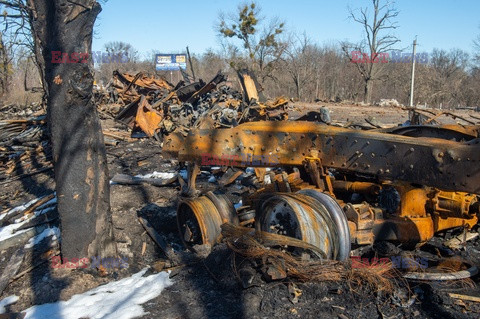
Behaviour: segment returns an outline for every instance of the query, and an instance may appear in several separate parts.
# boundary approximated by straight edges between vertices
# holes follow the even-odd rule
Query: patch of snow
[[[157,178],[166,179],[170,179],[176,176],[176,173],[159,172],[155,171],[152,173],[151,173],[144,175],[135,175],[136,178]]]
[[[29,229],[24,229],[17,232],[14,231],[19,228],[29,221],[33,218],[40,215],[44,214],[52,210],[56,209],[56,206],[48,207],[44,209],[40,209],[41,207],[45,207],[46,203],[35,210],[33,214],[26,215],[19,218],[14,221],[14,223],[0,228],[0,242],[5,240],[15,235],[20,234],[27,231]],[[23,205],[17,206],[8,212],[12,212],[21,211],[29,207],[38,201],[40,199],[35,199]]]
[[[16,303],[19,299],[19,297],[14,295],[10,296],[9,296],[1,300],[0,301],[0,314],[4,314],[6,311],[5,307],[11,304]]]
[[[256,172],[255,171],[253,167],[247,167],[245,170],[246,173],[248,174],[248,173],[252,174]]]
[[[27,231],[29,229],[24,229],[14,233],[14,231],[18,228],[19,228],[29,220],[26,220],[20,223],[12,224],[2,227],[0,227],[0,242],[6,240],[14,235],[20,234]]]
[[[46,229],[41,233],[29,239],[28,243],[23,248],[27,249],[31,248],[39,243],[44,239],[47,237],[53,236],[51,240],[53,241],[58,240],[59,237],[60,239],[60,232],[59,228],[55,227],[51,228]]]
[[[212,175],[208,180],[209,183],[215,183],[217,181],[215,177]]]
[[[148,268],[146,268],[130,277],[103,285],[79,295],[75,295],[67,301],[60,301],[56,303],[36,305],[26,310],[26,319],[61,319],[65,318],[72,319],[84,318],[99,319],[128,319],[142,316],[146,314],[141,304],[159,296],[163,289],[171,285],[172,283],[167,272],[163,272],[145,277],[143,277]]]

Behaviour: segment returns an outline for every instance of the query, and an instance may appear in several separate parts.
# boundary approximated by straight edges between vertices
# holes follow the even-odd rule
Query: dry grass
[[[228,246],[233,252],[245,258],[255,260],[261,264],[265,265],[266,263],[270,266],[284,270],[288,278],[302,282],[318,282],[323,281],[336,282],[345,281],[351,284],[351,286],[367,286],[376,291],[384,291],[388,293],[392,292],[394,287],[393,283],[391,279],[397,277],[397,273],[392,267],[392,263],[372,265],[364,268],[352,268],[350,262],[343,262],[332,260],[303,260],[299,257],[293,255],[278,249],[272,249],[271,246],[289,246],[306,249],[310,249],[310,245],[296,239],[280,235],[272,234],[247,228],[224,224],[222,227],[222,234],[225,239]]]

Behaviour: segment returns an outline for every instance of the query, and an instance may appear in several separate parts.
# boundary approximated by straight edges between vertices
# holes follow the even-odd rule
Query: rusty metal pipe
[[[381,191],[381,186],[377,184],[368,182],[352,182],[346,181],[336,180],[332,182],[333,189],[344,192],[349,192],[365,194],[377,194]]]

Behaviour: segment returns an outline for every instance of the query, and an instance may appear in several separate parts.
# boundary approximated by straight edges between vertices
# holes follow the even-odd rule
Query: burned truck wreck
[[[459,227],[468,229],[477,224],[480,211],[480,126],[438,125],[415,125],[365,131],[328,125],[318,122],[296,121],[259,121],[246,123],[235,127],[192,131],[188,136],[172,134],[165,138],[163,150],[166,155],[188,164],[188,181],[182,190],[184,194],[176,212],[181,237],[188,246],[199,244],[213,244],[221,239],[221,224],[229,223],[296,238],[317,247],[322,258],[347,260],[352,247],[386,240],[413,246],[426,242],[438,231]],[[199,197],[194,183],[202,165],[215,166],[219,164],[234,167],[254,167],[258,180],[263,181],[268,174],[272,182],[242,196],[242,207],[237,207],[225,196],[210,192]],[[213,155],[224,162],[204,161]]]

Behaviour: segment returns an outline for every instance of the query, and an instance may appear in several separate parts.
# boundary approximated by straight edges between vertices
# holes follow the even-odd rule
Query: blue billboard
[[[186,70],[187,66],[186,61],[186,55],[184,54],[157,54],[155,57],[155,67],[157,71],[176,71],[181,69]]]

